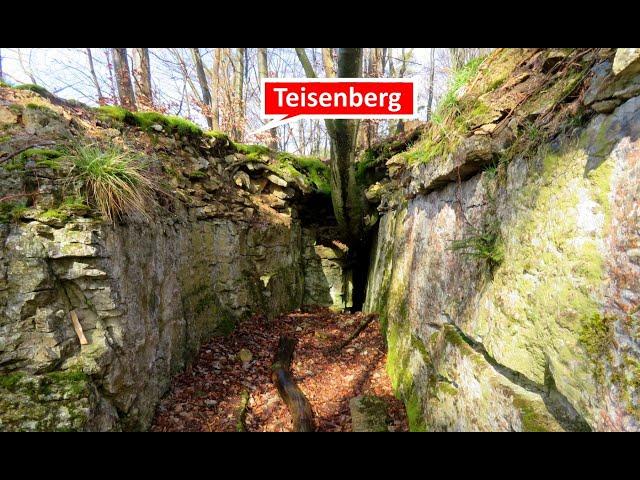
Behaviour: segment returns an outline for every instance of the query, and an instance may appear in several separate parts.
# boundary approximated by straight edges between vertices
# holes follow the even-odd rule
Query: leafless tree
[[[258,63],[259,79],[269,78],[268,55],[267,48],[258,48]],[[269,131],[269,138],[267,141],[268,146],[272,149],[276,149],[278,144],[276,128]]]
[[[85,49],[89,66],[90,73],[98,98],[98,102],[101,106],[105,103],[104,99],[98,78],[96,73],[95,66],[92,53],[90,47]]]
[[[429,74],[428,92],[427,113],[427,119],[430,120],[431,118],[434,89],[435,63],[435,47],[430,49]]]
[[[136,106],[135,97],[130,72],[126,48],[112,48],[112,54],[118,93],[121,105],[131,110],[135,110]]]
[[[153,109],[153,97],[151,79],[149,48],[134,48],[133,63],[133,76],[138,109]]]
[[[201,55],[199,48],[191,48],[192,54],[196,68],[196,71],[198,80],[202,94],[202,101],[204,108],[204,112],[209,128],[213,128],[212,103],[212,98]]]

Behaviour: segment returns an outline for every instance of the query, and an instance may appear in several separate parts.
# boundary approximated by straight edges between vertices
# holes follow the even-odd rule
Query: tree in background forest
[[[355,120],[339,119],[324,119],[331,144],[331,153],[330,162],[332,201],[337,222],[343,234],[345,241],[354,246],[360,243],[363,237],[363,220],[362,216],[363,206],[362,193],[356,184],[355,175],[355,156],[357,136],[359,122]],[[362,73],[363,48],[339,48],[337,55],[337,76],[343,78],[353,78],[360,77]],[[316,73],[304,49],[296,47],[296,52],[308,78],[317,78]],[[328,72],[332,72],[333,62],[329,59],[332,55],[324,53],[323,57],[325,66]]]
[[[130,73],[126,48],[112,48],[112,54],[114,66],[117,87],[120,104],[126,108],[132,110],[136,110],[136,105],[134,91]]]
[[[133,76],[137,101],[137,105],[139,109],[148,110],[153,109],[153,100],[151,79],[149,48],[134,48],[133,65],[134,63]]]
[[[304,118],[269,131],[251,134],[266,122],[260,115],[260,79],[266,77],[302,77],[310,66],[320,76],[331,77],[337,75],[337,48],[307,48],[308,64],[303,67],[294,48],[137,48],[121,49],[99,48],[37,49],[2,48],[0,60],[4,81],[11,83],[34,83],[61,97],[99,105],[117,104],[140,110],[151,110],[183,116],[207,128],[228,133],[233,140],[251,143],[264,143],[272,148],[302,155],[317,156],[327,160],[330,156],[331,142],[324,119]],[[362,48],[362,77],[415,77],[419,83],[419,111],[422,119],[428,119],[446,88],[447,77],[456,67],[488,49],[462,49]],[[360,151],[373,145],[383,137],[400,132],[406,127],[398,120],[363,121],[359,125],[356,148]]]

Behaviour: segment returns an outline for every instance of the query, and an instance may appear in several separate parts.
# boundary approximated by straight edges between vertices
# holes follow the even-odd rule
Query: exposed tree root
[[[242,391],[241,396],[240,403],[237,414],[236,430],[239,432],[247,432],[246,423],[246,418],[249,401],[250,396],[249,391],[245,389]]]
[[[344,341],[339,345],[331,349],[335,353],[339,352],[352,342],[356,338],[361,334],[364,330],[373,320],[378,317],[374,314],[367,314],[364,320],[352,334]]]
[[[280,336],[279,343],[272,367],[272,380],[276,386],[280,396],[288,408],[293,420],[293,431],[300,432],[311,432],[315,431],[315,425],[313,413],[309,402],[304,394],[297,385],[293,379],[290,369],[297,340],[294,338],[286,336]]]

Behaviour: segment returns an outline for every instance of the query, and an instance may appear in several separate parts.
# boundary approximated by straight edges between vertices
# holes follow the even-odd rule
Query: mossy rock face
[[[14,87],[13,88],[20,90],[26,90],[34,92],[44,97],[50,97],[51,93],[43,87],[39,85],[31,84],[22,84]]]
[[[20,372],[0,374],[0,411],[4,412],[0,417],[0,431],[82,431],[90,420],[94,401],[93,390],[89,377],[79,370],[67,370],[36,376]]]
[[[389,419],[388,410],[388,406],[384,399],[374,396],[367,395],[363,396],[355,397],[349,401],[352,423],[352,431],[357,432],[387,432]]]
[[[117,126],[127,125],[136,126],[147,132],[156,134],[162,132],[187,137],[198,137],[204,135],[202,129],[192,122],[179,116],[169,115],[162,114],[158,112],[133,112],[118,106],[101,106],[95,110],[99,119],[115,124]]]
[[[637,343],[633,322],[637,319],[639,297],[628,292],[640,291],[637,276],[637,204],[640,98],[631,98],[606,115],[580,117],[579,122],[567,121],[551,141],[548,133],[567,120],[565,106],[576,102],[589,62],[570,67],[563,63],[576,52],[548,53],[530,50],[519,57],[521,64],[565,72],[546,90],[535,91],[522,105],[534,116],[547,114],[548,125],[532,122],[515,131],[512,147],[498,146],[486,132],[465,137],[460,143],[428,136],[399,158],[434,148],[425,164],[400,172],[385,190],[378,235],[372,255],[365,310],[379,312],[381,323],[386,327],[388,347],[388,371],[397,395],[404,400],[413,429],[444,430],[640,430],[637,390],[639,360],[626,346]],[[526,88],[532,73],[506,76],[478,98],[488,109],[473,100],[475,93],[489,87],[480,67],[475,84],[456,98],[458,123],[475,110],[479,119],[505,104],[496,101],[504,91]],[[484,235],[486,225],[493,225],[496,242],[470,238],[469,231]],[[499,246],[499,259],[491,269],[486,268],[480,254],[493,252]],[[455,239],[467,239],[463,249],[450,248]],[[471,141],[487,146],[485,150],[467,148]],[[486,166],[478,152],[487,152]],[[409,198],[408,203],[395,200],[401,195]],[[507,70],[520,69],[515,61]],[[387,164],[396,168],[397,157]],[[477,255],[464,254],[474,248]]]

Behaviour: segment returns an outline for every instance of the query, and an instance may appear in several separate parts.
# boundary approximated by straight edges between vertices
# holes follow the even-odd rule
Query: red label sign
[[[298,116],[333,118],[404,118],[416,116],[416,93],[413,79],[355,79],[333,78],[329,79],[264,79],[262,86],[262,113],[265,118],[278,118],[283,119]]]

